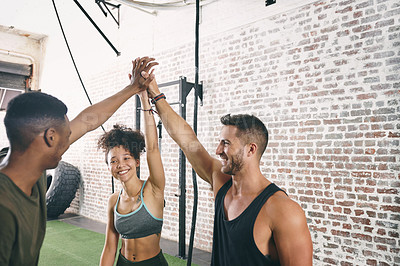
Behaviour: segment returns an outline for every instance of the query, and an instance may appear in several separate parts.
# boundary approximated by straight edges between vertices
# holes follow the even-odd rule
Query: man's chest
[[[225,228],[229,233],[231,241],[236,242],[254,243],[262,254],[276,254],[276,249],[272,236],[272,231],[270,225],[271,217],[268,216],[265,206],[257,210],[253,208],[252,203],[255,197],[243,197],[239,198],[231,197],[226,197],[224,200],[224,210],[225,220],[230,221],[229,224],[224,224],[228,227]]]
[[[240,215],[248,209],[256,196],[257,195],[236,196],[231,195],[228,192],[223,201],[224,212],[226,220],[233,220],[240,216]]]

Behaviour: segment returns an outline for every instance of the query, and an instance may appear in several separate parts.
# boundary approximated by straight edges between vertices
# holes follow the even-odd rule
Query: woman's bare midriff
[[[160,240],[160,234],[154,234],[149,236],[141,238],[135,239],[126,239],[122,238],[122,242],[121,251],[122,255],[127,259],[134,262],[137,262],[149,259],[155,256],[160,252],[160,248],[159,244]]]

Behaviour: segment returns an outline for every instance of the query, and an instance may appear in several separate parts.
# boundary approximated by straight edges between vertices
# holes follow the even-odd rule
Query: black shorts
[[[133,265],[138,266],[168,266],[168,264],[164,256],[163,255],[162,250],[160,251],[158,255],[157,255],[152,258],[142,261],[138,262],[134,262],[130,261],[124,257],[121,253],[121,251],[120,249],[116,266],[129,266]]]

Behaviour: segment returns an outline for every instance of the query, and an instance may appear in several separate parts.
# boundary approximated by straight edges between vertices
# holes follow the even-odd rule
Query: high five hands
[[[156,62],[152,62],[156,59],[155,58],[143,57],[141,58],[137,58],[133,61],[132,62],[133,66],[132,67],[132,72],[129,76],[131,86],[140,88],[141,90],[142,91],[147,89],[154,78],[153,71],[155,70],[151,68],[159,64]],[[149,70],[151,70],[150,74],[149,75]]]

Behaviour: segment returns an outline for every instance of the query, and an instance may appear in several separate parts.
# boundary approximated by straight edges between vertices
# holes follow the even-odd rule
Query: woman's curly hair
[[[102,149],[105,153],[105,160],[108,165],[107,158],[109,151],[115,147],[123,146],[127,150],[128,150],[135,159],[139,159],[141,152],[143,152],[145,148],[145,140],[143,134],[138,130],[133,130],[123,125],[117,124],[113,126],[113,129],[103,134],[98,141],[98,149]]]

